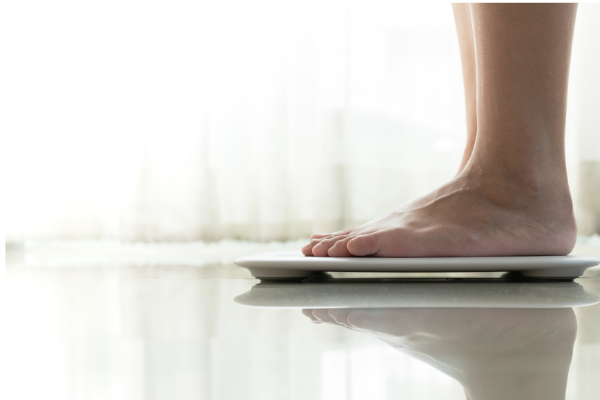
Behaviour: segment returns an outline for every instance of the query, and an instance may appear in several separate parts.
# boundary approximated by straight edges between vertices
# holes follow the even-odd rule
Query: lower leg
[[[383,257],[558,255],[568,254],[575,244],[576,230],[566,173],[564,142],[567,86],[573,28],[577,6],[570,4],[471,4],[477,73],[477,133],[473,153],[462,172],[451,181],[428,195],[399,207],[382,217],[361,226],[329,235],[315,235],[303,251],[305,255],[324,256],[373,255]]]
[[[473,156],[479,168],[507,174],[512,178],[525,177],[535,178],[537,184],[543,184],[542,180],[557,177],[566,180],[564,140],[568,78],[573,30],[577,6],[573,4],[471,4],[474,31],[477,71],[477,111],[478,133]]]
[[[476,94],[476,73],[475,54],[471,14],[469,4],[465,3],[452,4],[460,51],[464,89],[466,116],[467,138],[462,160],[458,172],[462,171],[472,153],[477,133]]]
[[[490,190],[498,202],[503,203],[505,194],[499,191],[509,188],[507,194],[515,198],[507,200],[513,206],[526,208],[534,203],[539,209],[533,211],[541,218],[552,222],[569,236],[574,246],[576,230],[567,178],[564,141],[570,56],[577,4],[471,4],[471,9],[474,31],[477,71],[477,110],[478,132],[473,154],[463,173],[480,176],[504,184]]]

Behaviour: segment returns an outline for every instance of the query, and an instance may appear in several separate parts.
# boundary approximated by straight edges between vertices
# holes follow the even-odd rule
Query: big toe
[[[377,234],[367,234],[365,235],[360,235],[350,240],[347,245],[347,249],[349,253],[355,256],[366,256],[375,254],[381,246],[380,240]]]

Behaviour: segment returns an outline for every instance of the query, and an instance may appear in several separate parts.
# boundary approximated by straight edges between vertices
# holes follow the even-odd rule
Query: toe
[[[303,309],[302,312],[303,315],[307,317],[314,323],[321,323],[321,321],[317,319],[317,318],[313,316],[313,309]]]
[[[311,239],[309,243],[302,248],[302,253],[306,256],[313,256],[313,248],[320,243],[323,239]]]
[[[347,243],[354,237],[347,237],[338,241],[332,246],[329,248],[327,252],[330,257],[350,257],[353,255],[348,251],[347,247]]]
[[[331,245],[332,245],[331,240],[326,239],[322,241],[321,241],[316,245],[312,248],[312,252],[313,256],[318,257],[326,257],[328,256],[327,251]]]
[[[380,240],[377,234],[366,234],[357,236],[350,240],[347,244],[347,249],[349,253],[355,256],[363,256],[374,255],[378,251],[381,246]]]
[[[329,256],[328,251],[331,247],[335,245],[338,241],[342,240],[346,237],[342,236],[334,236],[336,237],[327,238],[322,240],[316,245],[312,249],[312,254],[317,257],[325,257]]]
[[[302,250],[303,255],[308,256],[312,256],[312,247],[311,243],[308,244],[302,247],[301,252]]]
[[[373,311],[368,309],[354,309],[346,316],[347,324],[351,327],[359,329],[364,329],[368,330],[372,327],[374,319]]]
[[[329,309],[328,312],[329,316],[335,320],[337,324],[347,327],[349,327],[347,320],[348,315],[351,313],[352,309]]]
[[[336,324],[336,321],[330,316],[328,312],[330,310],[326,309],[313,309],[313,316],[318,320],[325,323]]]

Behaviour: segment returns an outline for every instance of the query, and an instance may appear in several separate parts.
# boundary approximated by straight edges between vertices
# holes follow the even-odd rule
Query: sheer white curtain
[[[154,2],[106,1],[92,5],[65,1],[8,4],[3,16],[5,103],[7,194],[7,240],[48,239],[108,239],[154,241],[239,239],[284,240],[305,237],[313,232],[335,230],[361,223],[437,186],[455,174],[461,156],[465,130],[460,63],[450,4],[388,1],[259,1]],[[568,159],[573,193],[586,195],[577,201],[579,224],[584,234],[600,230],[600,134],[596,114],[600,84],[594,72],[600,62],[598,46],[600,5],[581,5],[573,60],[568,129]]]

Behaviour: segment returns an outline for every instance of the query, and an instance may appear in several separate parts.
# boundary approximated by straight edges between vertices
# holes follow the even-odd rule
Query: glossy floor
[[[233,258],[270,249],[234,246],[130,248],[126,251],[108,247],[74,248],[49,247],[7,252],[7,322],[5,331],[7,370],[2,388],[13,399],[303,399],[479,399],[596,399],[600,397],[600,303],[594,304],[600,294],[600,270],[594,267],[574,283],[554,283],[549,286],[514,286],[512,290],[521,294],[519,309],[510,304],[511,295],[503,295],[502,282],[493,283],[499,274],[421,274],[416,281],[390,274],[381,286],[372,278],[353,289],[357,279],[374,276],[354,274],[337,274],[345,282],[315,282],[309,291],[295,291],[293,309],[268,293],[269,285],[258,286],[245,270],[232,265]],[[254,288],[268,302],[257,309],[233,301]],[[495,309],[480,294],[491,283]],[[435,298],[435,307],[415,308],[419,300]],[[397,282],[406,286],[391,297],[380,294],[398,287]],[[311,304],[306,292],[331,303]],[[548,300],[549,308],[523,308],[527,301],[540,307]],[[444,290],[436,290],[434,282],[443,282]],[[379,308],[362,310],[361,305]]]

